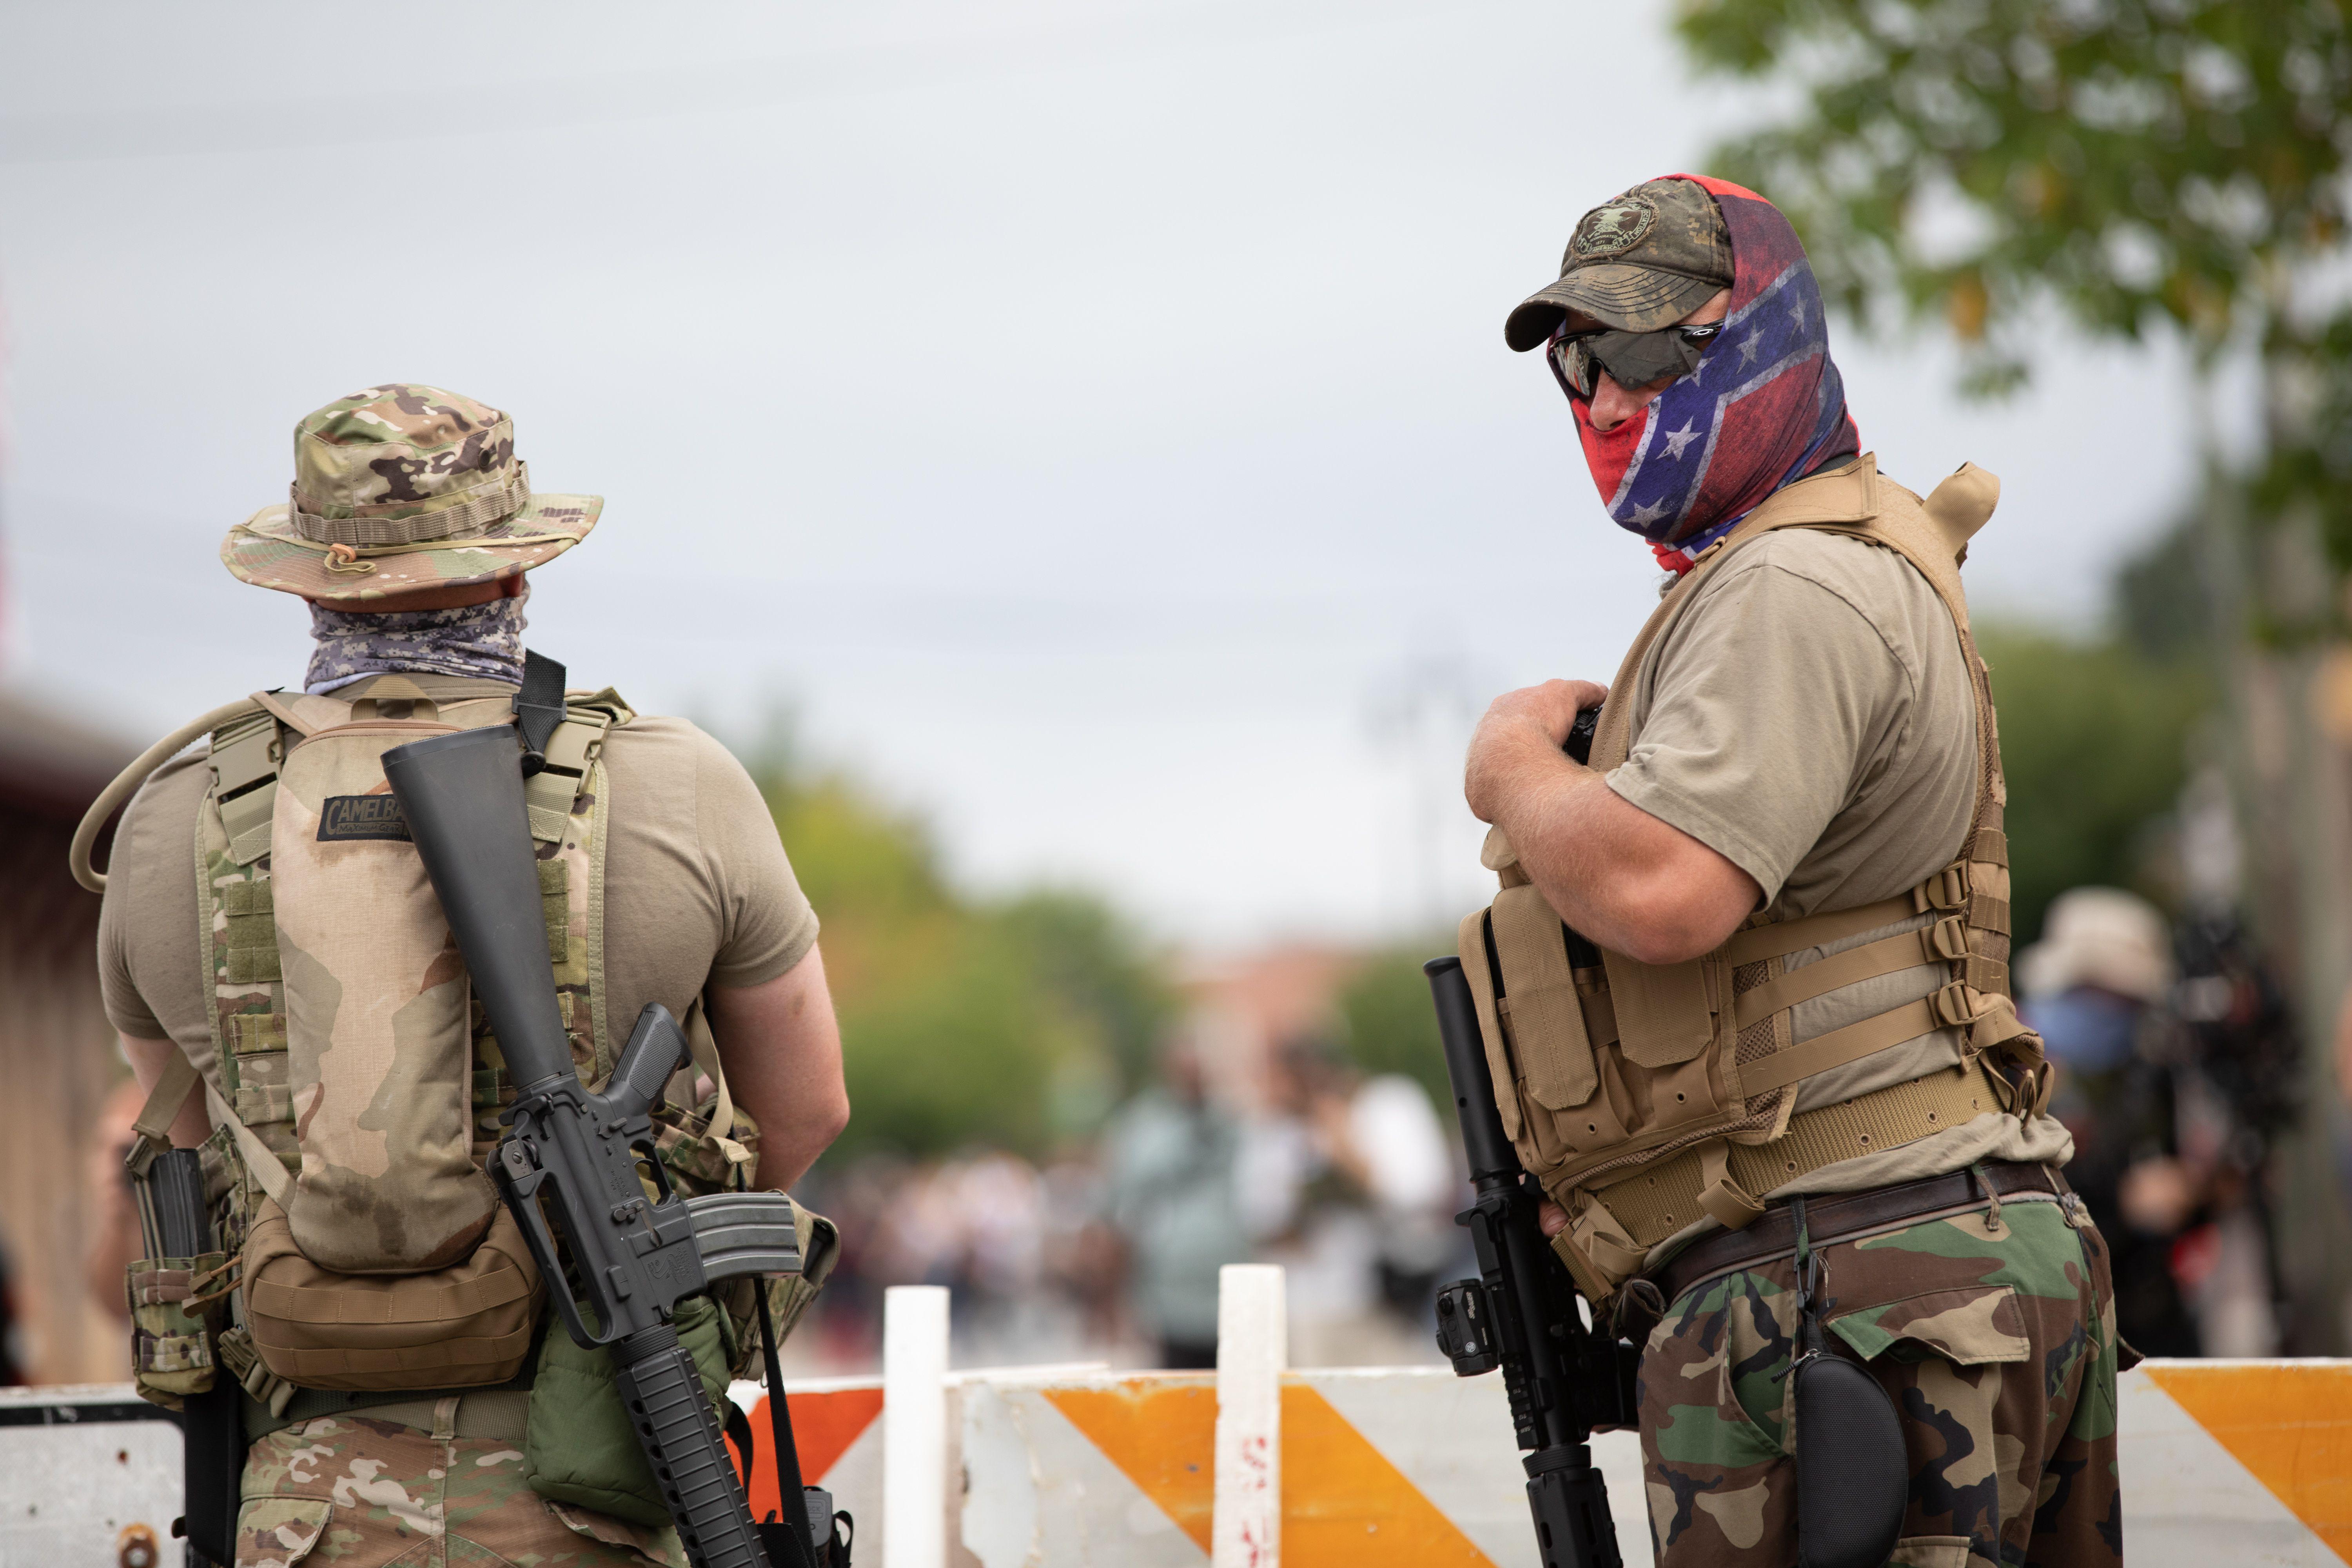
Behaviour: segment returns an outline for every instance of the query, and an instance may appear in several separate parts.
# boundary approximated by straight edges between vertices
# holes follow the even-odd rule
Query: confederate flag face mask
[[[1777,208],[1757,195],[1727,182],[1685,175],[1712,195],[1723,216],[1733,253],[1735,275],[1727,313],[1692,366],[1640,411],[1605,433],[1591,427],[1589,399],[1571,391],[1571,405],[1589,466],[1612,521],[1652,542],[1663,563],[1680,571],[1780,487],[1856,456],[1859,436],[1845,406],[1842,377],[1830,356],[1819,289],[1795,232]]]

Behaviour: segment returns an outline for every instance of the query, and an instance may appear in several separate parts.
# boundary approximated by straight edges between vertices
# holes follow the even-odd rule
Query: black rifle
[[[1472,997],[1458,958],[1446,956],[1425,963],[1474,1185],[1474,1205],[1456,1217],[1471,1232],[1481,1275],[1444,1287],[1436,1301],[1439,1345],[1462,1377],[1501,1368],[1523,1461],[1540,1558],[1546,1568],[1620,1568],[1621,1559],[1602,1476],[1592,1465],[1588,1440],[1592,1428],[1635,1424],[1637,1348],[1585,1326],[1571,1278],[1539,1229],[1537,1193],[1501,1126]]]
[[[524,795],[523,755],[514,729],[497,725],[416,742],[384,752],[383,768],[519,1092],[490,1169],[577,1343],[610,1349],[621,1394],[689,1559],[698,1568],[770,1568],[770,1560],[698,1372],[670,1321],[677,1303],[727,1277],[797,1273],[802,1264],[790,1203],[781,1193],[725,1193],[681,1200],[656,1157],[649,1114],[686,1047],[675,1018],[657,1004],[644,1009],[603,1094],[590,1093],[576,1076],[556,994]],[[791,1543],[803,1568],[821,1555],[806,1525]],[[650,1174],[660,1196],[648,1198],[640,1173]],[[575,1290],[596,1322],[583,1321]]]
[[[235,1559],[233,1541],[246,1452],[239,1384],[216,1361],[212,1389],[184,1396],[179,1420],[184,1444],[184,1509],[172,1531],[188,1542],[190,1568],[226,1568]],[[174,1148],[154,1155],[143,1174],[131,1179],[148,1258],[194,1258],[212,1251],[212,1234],[198,1151]]]
[[[1636,1424],[1639,1348],[1586,1325],[1572,1279],[1541,1232],[1537,1210],[1542,1195],[1522,1166],[1501,1123],[1475,1005],[1457,956],[1424,964],[1474,1187],[1474,1205],[1456,1217],[1471,1233],[1482,1277],[1444,1286],[1436,1300],[1438,1343],[1461,1377],[1501,1368],[1528,1480],[1528,1492],[1543,1568],[1622,1568],[1603,1478],[1591,1463],[1589,1440],[1592,1428]],[[1575,761],[1587,762],[1599,710],[1580,711],[1563,748]],[[1601,962],[1588,942],[1568,930],[1573,963],[1584,967]]]

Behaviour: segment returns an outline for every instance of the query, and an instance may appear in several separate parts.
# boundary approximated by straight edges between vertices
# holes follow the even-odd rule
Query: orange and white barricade
[[[888,1292],[883,1377],[790,1383],[787,1393],[804,1475],[856,1518],[858,1568],[1536,1568],[1537,1559],[1500,1377],[1456,1379],[1446,1367],[1282,1370],[1280,1277],[1268,1269],[1229,1280],[1219,1373],[1115,1373],[1096,1365],[948,1372],[946,1292],[919,1288]],[[2127,1559],[2137,1568],[2331,1568],[2352,1562],[2352,1361],[2151,1362],[2123,1376],[2119,1409]],[[115,1565],[153,1542],[158,1566],[177,1563],[178,1430],[123,1386],[0,1390],[0,1564]],[[1652,1561],[1637,1447],[1629,1433],[1594,1439],[1628,1564]],[[760,1442],[751,1496],[760,1516],[779,1506],[771,1445]],[[766,1436],[765,1391],[746,1383],[732,1392]]]
[[[815,1386],[792,1396],[808,1472],[860,1521],[859,1562],[898,1568],[1535,1568],[1537,1558],[1500,1377],[1456,1378],[1445,1366],[1277,1371],[1264,1344],[1280,1340],[1279,1282],[1228,1279],[1220,1373],[1117,1373],[1093,1368],[1014,1369],[940,1375],[935,1394],[946,1412],[929,1448],[893,1454],[921,1468],[903,1489],[933,1526],[919,1562],[891,1550],[887,1535],[899,1518],[876,1426],[888,1422],[878,1383]],[[2151,1362],[2123,1376],[2119,1407],[2127,1559],[2138,1568],[2249,1564],[2326,1568],[2352,1562],[2352,1361]],[[1594,1438],[1628,1564],[1653,1560],[1636,1439],[1621,1432]],[[1224,1456],[1257,1440],[1279,1500],[1270,1529],[1218,1531],[1220,1510],[1265,1504],[1222,1479]],[[1229,1404],[1246,1400],[1263,1410],[1254,1431],[1220,1431],[1221,1382]],[[1273,1398],[1234,1387],[1235,1373],[1255,1363]],[[1235,1285],[1256,1290],[1255,1310],[1233,1310]],[[924,1309],[944,1341],[944,1291]],[[1237,1329],[1260,1343],[1256,1357],[1234,1354]],[[891,1293],[894,1312],[911,1305],[912,1291]],[[858,1422],[858,1435],[843,1446],[835,1436]],[[943,1343],[924,1357],[941,1365]]]

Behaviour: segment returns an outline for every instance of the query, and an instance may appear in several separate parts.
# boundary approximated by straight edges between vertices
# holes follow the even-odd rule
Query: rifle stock
[[[383,768],[520,1093],[490,1171],[549,1283],[568,1331],[579,1343],[610,1350],[623,1398],[689,1558],[699,1568],[770,1568],[739,1479],[694,1363],[670,1324],[675,1305],[721,1275],[797,1272],[800,1261],[790,1203],[782,1194],[728,1194],[690,1204],[673,1192],[656,1150],[648,1114],[686,1047],[675,1018],[657,1004],[646,1007],[604,1093],[590,1093],[575,1075],[548,952],[516,731],[503,725],[435,737],[385,752]],[[592,1330],[566,1288],[565,1258],[596,1324]],[[647,1195],[640,1173],[649,1173],[658,1195]]]

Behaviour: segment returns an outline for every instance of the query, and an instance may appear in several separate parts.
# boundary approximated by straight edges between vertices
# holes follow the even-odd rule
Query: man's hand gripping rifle
[[[1602,1476],[1591,1464],[1588,1437],[1594,1427],[1635,1425],[1637,1348],[1585,1323],[1571,1278],[1539,1228],[1539,1195],[1503,1130],[1475,1005],[1457,956],[1425,963],[1474,1187],[1474,1205],[1456,1217],[1471,1232],[1481,1276],[1444,1287],[1437,1299],[1438,1342],[1461,1377],[1502,1369],[1528,1482],[1528,1491],[1543,1568],[1622,1568]],[[1591,742],[1592,713],[1581,715],[1568,749],[1580,762]]]
[[[676,1305],[727,1277],[797,1273],[802,1266],[790,1202],[780,1193],[724,1194],[683,1200],[672,1191],[656,1153],[649,1114],[686,1047],[676,1019],[657,1004],[645,1008],[603,1094],[590,1093],[576,1077],[554,987],[515,731],[502,725],[424,740],[385,752],[383,766],[519,1092],[490,1170],[578,1343],[610,1348],[622,1396],[690,1559],[699,1568],[771,1568],[696,1366],[670,1323]],[[576,1287],[595,1321],[593,1329],[572,1297]],[[661,1195],[649,1199],[640,1174],[649,1173]]]

